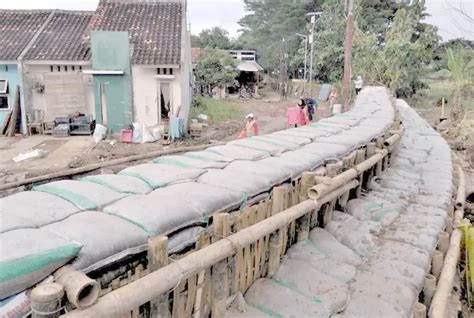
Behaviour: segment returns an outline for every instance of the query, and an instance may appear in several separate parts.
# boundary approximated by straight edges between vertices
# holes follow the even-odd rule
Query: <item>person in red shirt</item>
[[[303,99],[302,99],[298,102],[297,106],[289,108],[287,112],[287,128],[302,126],[307,125],[310,123],[308,111],[308,108]]]
[[[245,129],[240,133],[239,138],[239,139],[242,138],[254,136],[258,136],[259,134],[259,128],[257,122],[255,121],[254,114],[250,113],[245,116],[247,120]]]

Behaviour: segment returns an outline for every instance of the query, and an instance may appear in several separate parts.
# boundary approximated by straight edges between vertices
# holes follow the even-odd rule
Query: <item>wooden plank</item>
[[[0,127],[0,135],[5,135],[6,133],[6,129],[8,126],[12,115],[12,111],[10,110],[7,115],[4,121]]]
[[[287,190],[284,186],[273,187],[272,204],[272,215],[274,215],[284,210],[285,208],[285,198]]]
[[[185,299],[182,295],[186,285],[186,280],[185,280],[179,284],[177,288],[173,291],[173,301],[172,318],[179,318],[184,317],[185,307]]]
[[[212,267],[212,305],[211,316],[214,318],[220,318],[224,317],[226,308],[226,302],[229,293],[228,270],[228,259],[225,259]],[[228,213],[217,213],[214,217],[214,233],[218,240],[229,235],[230,235],[230,218]]]
[[[20,90],[19,86],[16,86],[14,101],[11,118],[10,117],[10,121],[6,135],[10,137],[11,137],[15,134],[16,126],[18,118],[20,105],[20,95],[19,90]]]
[[[197,281],[198,275],[192,275],[188,280],[187,295],[187,299],[185,307],[185,317],[191,317],[193,310],[196,298],[197,286]]]
[[[168,251],[168,237],[164,236],[157,236],[149,239],[148,244],[148,270],[150,273],[159,269],[169,264]],[[168,293],[158,297],[150,302],[150,313],[153,318],[158,316],[164,318],[170,317],[169,306],[169,299]]]
[[[278,270],[280,262],[280,258],[282,247],[283,238],[283,234],[282,233],[283,229],[281,229],[274,233],[272,234],[270,239],[269,248],[268,274],[269,277],[272,277]]]

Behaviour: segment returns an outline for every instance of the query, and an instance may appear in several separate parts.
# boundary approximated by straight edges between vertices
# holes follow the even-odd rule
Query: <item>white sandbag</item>
[[[188,228],[168,236],[168,247],[169,253],[176,253],[180,252],[196,243],[198,239],[200,234],[205,231],[205,228],[200,226],[194,226],[189,228]]]
[[[320,156],[299,150],[284,152],[281,156],[268,158],[258,161],[258,163],[271,167],[274,165],[280,169],[284,169],[292,179],[300,175],[306,171],[312,171],[319,167],[323,164],[323,160]]]
[[[120,193],[100,184],[90,182],[71,180],[63,180],[59,181],[56,181],[34,187],[33,190],[52,194],[68,201],[74,204],[82,210],[93,210],[120,199],[128,195],[125,193]]]
[[[142,125],[142,138],[141,143],[150,143],[155,142],[155,140],[153,136],[150,132],[146,126],[147,125]],[[132,138],[133,140],[133,135]]]
[[[377,255],[377,259],[390,260],[401,260],[416,266],[421,269],[425,272],[429,271],[431,264],[431,258],[429,252],[426,251],[409,244],[401,242],[389,240],[381,240],[380,246],[379,244],[374,251],[374,255]]]
[[[139,195],[126,198],[104,208],[104,212],[119,216],[140,227],[151,236],[166,235],[182,228],[195,224],[205,224],[209,223],[209,219],[214,213],[238,207],[244,200],[243,196],[238,192],[233,192],[226,190],[221,187],[215,187],[192,182],[187,183],[181,183],[158,189],[147,195]]]
[[[363,221],[366,220],[370,220],[375,222],[379,222],[383,226],[387,226],[394,222],[400,214],[403,206],[395,204],[385,200],[377,198],[374,201],[373,197],[367,197],[364,199],[355,199],[348,201],[348,202],[345,208],[348,213],[359,220]]]
[[[419,294],[422,291],[424,284],[425,271],[415,265],[406,262],[402,260],[389,260],[382,258],[378,258],[376,253],[372,258],[363,264],[359,269],[360,270],[369,274],[373,274],[379,276],[384,276],[396,280],[413,287]]]
[[[349,148],[345,146],[336,144],[331,144],[316,142],[301,147],[301,151],[312,153],[324,158],[325,161],[335,159],[340,157],[350,152]]]
[[[141,164],[139,165],[129,167],[120,171],[118,175],[126,175],[135,177],[141,179],[154,189],[179,182],[187,182],[195,180],[206,171],[202,169],[184,168],[176,166],[163,164]]]
[[[280,265],[278,272],[273,276],[273,280],[299,293],[319,300],[327,311],[332,314],[343,310],[348,299],[348,285],[345,283],[321,272],[314,268],[309,262],[299,260],[285,259]]]
[[[125,175],[111,174],[102,174],[98,175],[94,175],[85,177],[80,179],[82,181],[93,182],[107,187],[117,192],[131,194],[145,194],[151,192],[152,190],[150,186],[147,183],[140,179],[135,177]]]
[[[0,234],[0,299],[3,299],[31,287],[65,264],[79,253],[81,246],[77,243],[43,229],[19,229]]]
[[[272,156],[278,156],[282,153],[291,150],[297,149],[299,146],[290,144],[278,143],[277,142],[262,138],[257,136],[258,137],[253,137],[235,140],[227,144],[230,145],[235,145],[241,147],[267,152]]]
[[[361,222],[339,221],[332,220],[325,226],[325,230],[332,234],[337,240],[351,249],[361,256],[365,256],[369,255],[372,250],[376,245],[375,238],[370,233],[368,228]],[[357,220],[353,218],[353,221]]]
[[[377,297],[369,296],[362,294],[355,295],[351,295],[351,298],[348,304],[343,313],[332,317],[339,318],[358,318],[362,317],[367,318],[391,318],[410,317],[405,310],[387,301],[381,299]]]
[[[67,240],[81,244],[82,248],[77,257],[71,265],[75,268],[87,272],[97,269],[103,266],[127,256],[135,254],[146,249],[148,237],[147,233],[137,226],[119,217],[99,212],[87,212],[89,211],[76,214],[62,221],[48,225],[42,228],[43,229],[67,239]]]
[[[286,168],[286,166],[278,160],[273,160],[277,158],[267,158],[267,159],[256,161],[251,161],[237,160],[229,164],[223,171],[230,171],[238,173],[242,173],[245,175],[253,175],[257,178],[264,180],[265,184],[274,185],[279,184],[287,180],[293,176],[296,172]]]
[[[272,134],[261,136],[270,140],[282,141],[294,143],[298,145],[298,146],[302,146],[308,144],[312,142],[310,138],[293,136],[289,135],[281,134],[278,132],[272,133]]]
[[[355,279],[350,288],[351,295],[363,295],[368,298],[374,298],[383,300],[401,309],[403,313],[403,317],[409,317],[412,309],[412,306],[418,298],[418,293],[412,285],[388,277],[384,274],[380,275],[370,272],[360,272]]]
[[[254,149],[240,147],[235,145],[228,144],[221,146],[217,146],[206,149],[206,151],[210,152],[229,158],[236,160],[245,160],[254,161],[266,158],[271,155],[267,152]]]
[[[26,316],[31,310],[31,302],[28,296],[26,290],[16,295],[11,296],[3,300],[0,300],[0,317],[10,318],[11,317],[22,317]]]
[[[286,255],[287,255],[288,259],[295,260],[306,261],[315,269],[342,282],[346,283],[353,279],[356,275],[357,271],[355,266],[350,264],[338,261],[330,258],[315,248],[315,244],[309,240],[305,240],[294,245],[289,248]]]
[[[237,171],[227,170],[209,169],[206,173],[199,177],[197,181],[201,184],[205,184],[226,189],[232,191],[249,198],[261,193],[267,192],[272,188],[273,184],[270,183],[268,178],[253,174],[247,174]]]
[[[183,156],[191,158],[205,161],[220,162],[231,162],[235,160],[236,159],[226,157],[209,151],[199,151],[195,152],[187,152],[183,154]]]
[[[0,233],[22,228],[35,228],[64,219],[73,214],[78,212],[79,208],[75,206],[71,203],[59,197],[48,193],[31,191],[24,191],[0,199]],[[34,202],[34,208],[31,207]]]
[[[384,230],[383,239],[393,240],[409,244],[429,252],[433,251],[436,247],[437,243],[437,237],[427,234],[423,231],[415,229],[412,226],[400,225],[396,227],[390,227]]]
[[[333,211],[332,216],[332,220],[334,221],[338,221],[344,223],[350,223],[350,224],[355,226],[364,227],[367,231],[369,233],[373,235],[379,235],[382,228],[382,227],[379,223],[368,220],[362,222],[358,220],[352,216],[350,214],[338,211]]]
[[[319,131],[316,129],[305,129],[295,128],[291,128],[289,129],[283,130],[278,133],[282,135],[283,135],[299,137],[311,139],[313,141],[317,139],[322,136],[328,136],[332,134],[331,132],[323,131]]]
[[[248,305],[261,313],[261,317],[268,317],[268,315],[276,317],[327,317],[330,313],[324,306],[318,298],[300,293],[274,280],[268,279],[259,279],[252,285],[245,295],[245,299]],[[244,316],[241,317],[259,317],[257,316]]]
[[[310,232],[309,236],[309,240],[314,244],[314,248],[329,257],[335,260],[346,263],[354,265],[360,265],[362,262],[360,256],[346,246],[342,244],[331,234],[325,230],[321,228],[315,228]]]
[[[164,156],[156,158],[152,160],[153,163],[162,164],[172,165],[183,168],[190,168],[205,169],[210,168],[221,169],[227,166],[228,164],[227,162],[206,160],[202,160],[193,158],[186,156],[177,156],[179,155],[173,156]]]
[[[143,124],[134,122],[136,123],[132,123],[133,128],[132,141],[134,143],[142,143],[143,137]]]

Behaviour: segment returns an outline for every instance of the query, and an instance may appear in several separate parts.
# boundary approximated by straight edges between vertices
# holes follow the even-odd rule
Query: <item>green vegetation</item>
[[[191,114],[190,118],[196,118],[200,114],[204,114],[208,116],[210,121],[214,124],[218,124],[226,121],[238,119],[242,119],[244,116],[244,112],[240,106],[236,103],[232,101],[226,100],[218,100],[197,96],[195,99],[195,105],[191,109]]]
[[[205,48],[220,49],[230,49],[232,46],[232,44],[227,31],[221,27],[214,27],[210,29],[205,29],[200,32],[198,36],[194,35],[191,36],[192,46],[195,47]]]
[[[206,90],[209,95],[214,87],[224,88],[228,86],[232,85],[236,82],[236,78],[239,73],[237,69],[237,65],[238,61],[232,58],[227,52],[209,48],[205,48],[201,54],[198,61],[194,72],[197,84],[206,89]]]

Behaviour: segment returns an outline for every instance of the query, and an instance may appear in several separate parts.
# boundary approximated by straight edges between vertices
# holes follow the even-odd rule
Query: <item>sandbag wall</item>
[[[218,212],[233,211],[233,226],[235,230],[269,216],[269,210],[283,209],[298,202],[301,173],[305,171],[317,171],[324,174],[326,164],[330,162],[334,171],[356,162],[356,150],[379,138],[379,144],[394,120],[394,112],[384,88],[368,87],[361,93],[353,111],[323,120],[310,126],[286,130],[268,135],[240,140],[204,151],[158,158],[151,163],[127,168],[116,175],[99,175],[85,178],[79,181],[58,181],[39,186],[30,191],[13,195],[0,200],[1,226],[0,230],[2,278],[0,298],[5,298],[32,286],[66,263],[71,262],[74,267],[87,273],[98,273],[106,267],[108,276],[103,287],[114,288],[121,286],[104,286],[119,277],[134,275],[129,268],[122,269],[119,262],[136,257],[136,268],[146,269],[148,240],[159,235],[169,235],[169,252],[176,252],[190,246],[200,237],[201,245],[206,243],[198,233],[203,232],[212,222],[212,217]],[[283,185],[280,191],[293,198],[276,204],[273,198],[274,186]],[[241,221],[242,211],[250,209],[261,211],[247,221]],[[26,259],[35,261],[36,267],[23,266],[21,262]],[[242,282],[243,291],[250,285]],[[145,263],[139,264],[144,257]]]
[[[423,120],[404,101],[398,100],[397,105],[405,130],[396,156],[391,157],[391,166],[380,175],[370,181],[368,193],[348,201],[345,206],[340,206],[340,211],[332,210],[330,219],[323,227],[310,231],[309,239],[298,243],[290,248],[278,271],[271,277],[257,280],[245,295],[245,300],[235,304],[227,311],[226,317],[297,317],[426,317],[427,312],[441,271],[444,256],[449,244],[449,234],[444,231],[452,229],[453,168],[450,149],[446,141]]]

